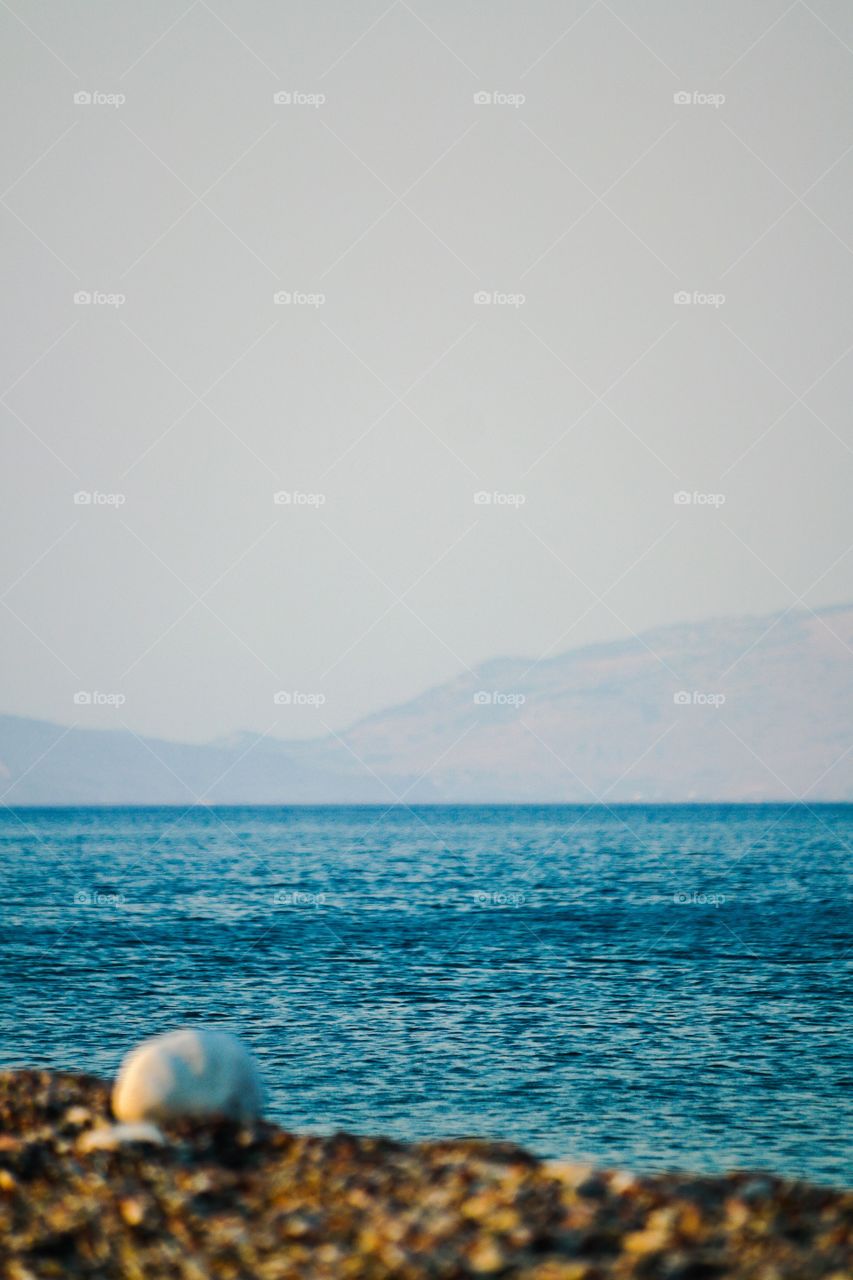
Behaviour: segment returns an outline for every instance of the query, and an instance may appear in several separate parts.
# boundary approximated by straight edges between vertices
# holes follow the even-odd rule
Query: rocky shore
[[[735,1173],[715,1178],[670,1174],[641,1177],[569,1164],[543,1163],[515,1146],[466,1140],[410,1144],[340,1134],[326,1138],[293,1135],[268,1124],[180,1123],[168,1127],[164,1144],[137,1143],[101,1148],[92,1133],[111,1123],[109,1083],[82,1075],[22,1071],[0,1073],[0,1276],[5,1280],[88,1277],[99,1280],[265,1280],[495,1276],[545,1280],[600,1280],[642,1276],[652,1280],[844,1280],[852,1275],[853,1194],[755,1173]]]

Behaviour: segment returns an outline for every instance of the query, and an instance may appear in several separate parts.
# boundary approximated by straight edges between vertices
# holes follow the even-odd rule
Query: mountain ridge
[[[853,800],[853,604],[838,604],[819,610],[795,609],[762,616],[739,616],[663,626],[623,639],[582,646],[540,660],[495,657],[406,701],[364,717],[339,734],[304,742],[242,732],[202,745],[139,737],[123,729],[70,728],[17,716],[0,716],[0,778],[6,778],[5,805],[393,803],[599,803],[712,801]]]

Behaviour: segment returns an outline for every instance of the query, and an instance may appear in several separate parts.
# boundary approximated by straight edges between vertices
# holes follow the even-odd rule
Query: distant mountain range
[[[198,746],[136,737],[130,732],[73,728],[11,716],[0,717],[0,787],[5,805],[391,803],[623,802],[853,800],[853,605],[811,612],[800,610],[759,618],[723,619],[666,627],[623,641],[584,647],[544,660],[499,659],[426,692],[412,701],[366,718],[338,736],[307,742],[240,734],[223,743]]]

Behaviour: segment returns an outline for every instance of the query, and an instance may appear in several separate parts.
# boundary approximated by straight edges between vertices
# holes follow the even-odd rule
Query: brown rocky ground
[[[0,1073],[0,1276],[5,1280],[90,1277],[104,1280],[205,1280],[209,1277],[260,1280],[508,1276],[537,1280],[600,1280],[639,1276],[652,1280],[847,1280],[853,1273],[850,1244],[853,1194],[758,1174],[738,1173],[712,1178],[673,1174],[637,1177],[625,1173],[543,1163],[513,1145],[457,1141],[405,1144],[341,1134],[329,1138],[296,1136],[264,1123],[242,1131],[226,1124],[171,1128],[168,1143],[85,1151],[85,1132],[110,1121],[108,1083],[81,1075],[21,1071]]]

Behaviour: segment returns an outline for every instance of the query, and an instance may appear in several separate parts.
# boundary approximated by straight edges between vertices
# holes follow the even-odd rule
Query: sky
[[[527,0],[523,3],[223,0],[5,0],[0,9],[4,135],[0,155],[2,247],[0,630],[4,713],[201,742],[248,730],[299,738],[335,731],[497,656],[543,657],[677,621],[825,606],[853,599],[853,93],[853,9],[843,0]]]

